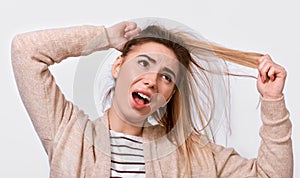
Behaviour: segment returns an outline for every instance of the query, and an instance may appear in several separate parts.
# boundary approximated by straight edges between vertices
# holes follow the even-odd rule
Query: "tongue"
[[[144,100],[137,97],[133,100],[135,100],[135,102],[141,105],[144,104]]]

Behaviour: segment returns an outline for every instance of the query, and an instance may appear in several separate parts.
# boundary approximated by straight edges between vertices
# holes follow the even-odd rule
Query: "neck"
[[[140,136],[142,136],[143,124],[137,124],[131,123],[127,120],[124,118],[119,117],[119,116],[115,111],[112,106],[112,108],[110,108],[108,112],[109,128],[111,130],[129,135]]]

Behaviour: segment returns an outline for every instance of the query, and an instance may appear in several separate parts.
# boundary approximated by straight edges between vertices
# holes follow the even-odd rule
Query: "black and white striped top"
[[[143,148],[142,137],[132,136],[133,135],[128,135],[110,130],[111,148],[111,177],[117,177],[140,178],[144,178],[145,176],[145,164],[143,152]]]

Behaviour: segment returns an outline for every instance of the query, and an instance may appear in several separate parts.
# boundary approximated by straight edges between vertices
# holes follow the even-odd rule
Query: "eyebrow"
[[[146,58],[151,62],[155,64],[157,61],[149,56],[145,54],[140,54],[142,55],[138,55],[138,57],[145,57]],[[170,68],[164,67],[164,70],[169,73],[176,79],[176,75],[175,74]]]
[[[141,54],[143,55],[138,55],[138,57],[145,57],[146,58],[151,62],[155,64],[157,61],[149,56],[145,54]]]
[[[170,69],[166,67],[164,67],[164,70],[171,74],[171,76],[172,74],[175,80],[176,78],[176,76],[174,72]]]

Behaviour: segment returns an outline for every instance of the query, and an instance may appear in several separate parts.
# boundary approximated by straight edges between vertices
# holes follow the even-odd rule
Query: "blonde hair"
[[[216,106],[218,101],[216,97],[215,86],[219,87],[215,80],[220,78],[219,83],[225,87],[221,88],[224,93],[229,97],[228,90],[228,76],[240,76],[240,74],[234,74],[229,71],[227,66],[228,62],[232,62],[244,66],[252,68],[256,68],[258,63],[258,59],[262,57],[262,54],[229,49],[200,38],[193,33],[177,30],[167,30],[156,25],[151,25],[143,30],[140,35],[129,41],[125,45],[122,52],[125,57],[130,50],[132,46],[140,45],[147,42],[152,41],[160,43],[173,50],[181,64],[181,78],[176,84],[175,89],[175,93],[165,108],[161,108],[153,115],[160,125],[164,127],[170,141],[179,147],[179,151],[184,155],[185,167],[185,174],[190,175],[191,169],[197,149],[205,144],[199,138],[204,136],[209,138],[214,141],[213,129],[212,122],[217,110]],[[228,105],[229,98],[220,96],[222,100],[221,106],[223,104],[225,109],[225,113],[229,114]]]
[[[254,76],[232,73],[228,70],[227,63],[230,62],[243,66],[252,68],[257,69],[258,61],[263,55],[263,54],[252,52],[246,52],[227,48],[208,41],[204,41],[199,39],[194,36],[185,32],[173,32],[177,37],[182,39],[185,43],[185,47],[189,50],[192,55],[193,61],[191,64],[194,66],[191,69],[189,81],[194,81],[193,84],[186,88],[190,94],[193,98],[193,102],[192,103],[196,106],[193,108],[199,108],[196,110],[199,121],[204,128],[208,126],[208,132],[210,132],[210,138],[214,143],[214,137],[212,129],[209,124],[213,117],[209,117],[201,112],[205,112],[201,107],[197,95],[199,88],[203,86],[203,84],[199,84],[196,75],[199,74],[199,71],[205,76],[204,79],[200,80],[202,82],[206,82],[206,85],[210,91],[212,86],[211,81],[207,80],[207,74],[218,75],[223,76],[223,81],[226,85],[227,91],[223,91],[227,93],[226,99],[228,104],[229,104],[230,95],[229,92],[229,80],[225,79],[229,76],[241,76],[252,77]],[[191,158],[195,157],[196,152],[195,148],[195,143],[199,146],[204,143],[199,142],[196,138],[192,136],[187,138],[184,144],[182,145],[181,150],[185,156],[185,169],[187,173],[191,173],[191,165],[192,161]],[[213,58],[217,60],[220,65],[224,67],[218,67],[211,70],[203,68],[199,62],[206,59],[210,59]],[[211,99],[209,103],[212,103],[212,111],[211,115],[214,115],[214,111],[215,97],[213,91],[210,96],[204,98]],[[192,120],[188,122],[192,125],[190,125],[193,129],[193,133],[200,134]],[[184,112],[186,116],[180,116],[187,119],[193,117],[187,116],[192,114],[189,112]],[[230,108],[225,105],[226,111],[229,117]],[[192,72],[197,70],[198,72]],[[187,100],[181,100],[184,102]],[[229,120],[231,118],[226,118]]]

